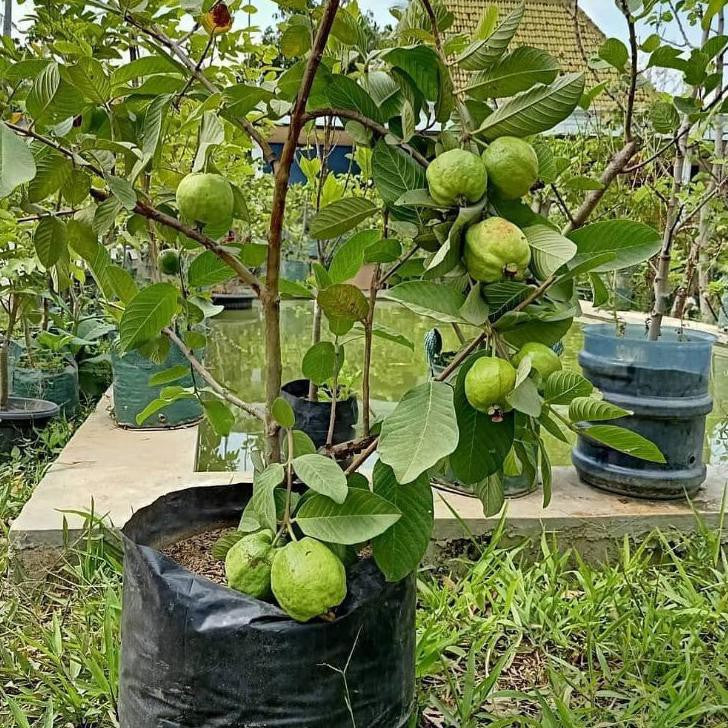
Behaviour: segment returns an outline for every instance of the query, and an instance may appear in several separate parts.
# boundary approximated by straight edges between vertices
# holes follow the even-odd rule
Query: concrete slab
[[[724,491],[728,485],[728,473],[725,469],[709,467],[707,480],[692,503],[681,501],[647,501],[609,494],[581,483],[575,470],[569,467],[554,468],[552,501],[547,509],[543,508],[541,491],[535,492],[525,497],[507,502],[505,509],[504,539],[506,543],[517,543],[536,536],[535,549],[542,534],[552,535],[562,548],[573,548],[588,562],[603,562],[620,547],[625,536],[639,542],[657,527],[666,533],[695,533],[703,526],[716,532],[722,527]],[[491,533],[497,528],[502,515],[485,519],[478,500],[454,493],[435,490],[435,524],[432,553],[453,550],[452,542],[479,538]],[[728,544],[728,532],[723,537],[723,542]]]

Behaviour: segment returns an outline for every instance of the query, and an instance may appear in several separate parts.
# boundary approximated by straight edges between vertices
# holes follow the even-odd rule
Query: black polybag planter
[[[311,438],[317,448],[323,447],[326,443],[330,418],[331,402],[325,401],[311,401],[307,399],[309,388],[309,381],[305,379],[299,379],[284,384],[281,390],[282,397],[290,404],[294,412],[296,429],[303,431]],[[349,399],[337,401],[336,407],[333,440],[334,445],[343,443],[353,439],[355,432],[355,426],[358,420],[358,407],[356,395],[352,395]]]
[[[408,724],[414,701],[415,587],[414,577],[389,585],[371,561],[359,561],[348,573],[349,593],[333,622],[296,623],[274,605],[248,597],[189,572],[156,550],[190,535],[237,522],[244,504],[240,485],[178,490],[136,513],[124,529],[125,548],[120,696],[120,728],[353,728],[399,728]],[[346,669],[346,677],[335,671]]]

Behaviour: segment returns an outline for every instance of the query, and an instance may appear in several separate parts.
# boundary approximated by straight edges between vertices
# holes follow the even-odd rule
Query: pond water
[[[383,302],[377,306],[376,323],[406,336],[414,345],[414,350],[381,338],[375,338],[371,378],[373,398],[372,407],[377,417],[385,416],[406,391],[427,379],[429,373],[423,343],[425,335],[435,324],[432,320],[419,316],[396,304]],[[214,375],[247,402],[262,402],[264,398],[263,345],[263,323],[261,310],[256,306],[250,310],[224,313],[215,318],[206,358],[207,365]],[[251,470],[250,452],[260,438],[261,426],[255,419],[240,415],[229,438],[221,438],[204,422],[200,429],[197,469],[204,471]],[[713,362],[713,379],[714,409],[708,420],[705,448],[706,462],[728,464],[728,350],[716,349]],[[284,302],[281,313],[284,381],[301,378],[300,363],[310,344],[314,310],[310,302]],[[360,389],[364,338],[355,331],[346,337],[346,361],[341,378],[355,389]],[[564,368],[579,370],[578,355],[582,345],[581,327],[576,323],[565,337]],[[570,447],[546,434],[548,448],[554,465],[570,465]],[[456,336],[448,325],[442,324],[437,326],[443,335],[445,351],[458,348]]]

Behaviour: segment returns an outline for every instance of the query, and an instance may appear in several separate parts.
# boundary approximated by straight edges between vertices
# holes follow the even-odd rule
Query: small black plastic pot
[[[18,442],[31,436],[35,430],[44,428],[51,419],[59,414],[59,408],[58,404],[44,400],[16,397],[10,397],[7,408],[0,410],[0,453],[9,453]]]
[[[309,380],[301,379],[286,383],[281,390],[282,397],[288,401],[294,411],[296,428],[306,433],[312,440],[317,448],[323,447],[326,443],[330,419],[331,401],[311,401],[307,398],[310,384]],[[340,444],[353,439],[358,418],[358,405],[356,396],[352,395],[349,399],[337,401],[335,417],[333,444]]]
[[[647,341],[644,326],[628,325],[623,336],[617,336],[611,323],[584,327],[584,348],[579,357],[584,375],[603,393],[605,400],[635,413],[614,423],[638,433],[655,443],[666,459],[666,464],[651,463],[614,450],[581,436],[572,454],[572,459],[582,481],[597,488],[632,497],[655,499],[678,499],[695,494],[706,478],[703,453],[706,418],[714,405],[709,390],[712,350],[715,337],[701,332],[664,329],[659,341]]]
[[[255,726],[274,728],[402,728],[408,724],[414,706],[415,612],[415,578],[389,584],[370,560],[360,561],[347,571],[348,594],[332,621],[314,620],[303,625],[292,620],[276,606],[245,595],[191,573],[156,550],[193,535],[238,523],[244,504],[243,487],[236,485],[192,488],[172,493],[136,512],[123,530],[125,547],[119,716],[121,728],[161,727],[170,728],[251,728]]]

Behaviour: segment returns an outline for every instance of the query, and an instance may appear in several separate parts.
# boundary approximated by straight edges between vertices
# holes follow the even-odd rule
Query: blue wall
[[[349,170],[351,164],[352,174],[358,174],[360,170],[359,166],[354,162],[350,161],[347,155],[352,153],[352,146],[336,146],[328,158],[329,169],[337,174],[346,174]],[[292,166],[290,180],[291,184],[306,183],[306,178],[296,160]],[[302,154],[309,158],[315,157],[316,153],[315,148],[298,149],[297,157]],[[274,152],[279,157],[283,147],[283,143],[275,143],[271,145]],[[269,165],[266,165],[266,171],[270,171]]]

